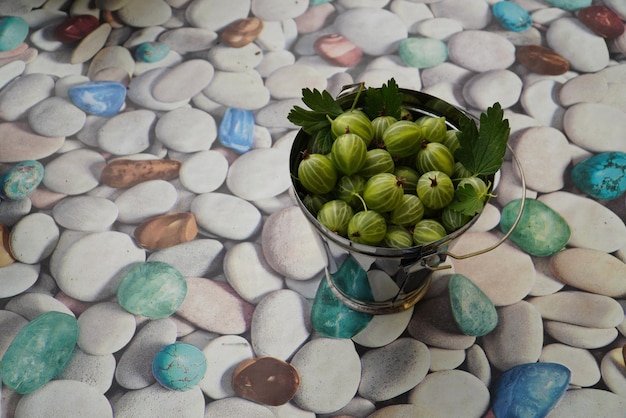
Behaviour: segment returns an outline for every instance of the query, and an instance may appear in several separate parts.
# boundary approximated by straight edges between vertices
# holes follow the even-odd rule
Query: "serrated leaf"
[[[324,90],[321,92],[315,89],[306,88],[302,90],[302,101],[313,111],[326,114],[333,118],[344,112],[343,110],[328,91]]]
[[[449,206],[450,209],[468,216],[473,216],[482,211],[484,206],[483,200],[483,196],[480,196],[477,190],[467,183],[466,185],[458,187],[455,192],[455,199]]]
[[[371,120],[379,116],[391,116],[397,119],[400,119],[401,111],[401,107],[403,100],[403,95],[400,93],[399,88],[394,78],[391,78],[387,84],[383,84],[380,89],[369,87],[366,92],[365,101],[363,110]]]

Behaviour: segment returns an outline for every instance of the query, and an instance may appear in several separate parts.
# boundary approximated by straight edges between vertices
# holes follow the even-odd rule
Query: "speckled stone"
[[[594,198],[604,200],[610,200],[615,199],[622,195],[626,190],[626,153],[620,152],[608,152],[597,154],[582,161],[575,165],[571,172],[571,177],[576,186],[582,190],[588,195]]]
[[[197,385],[203,378],[207,368],[206,359],[202,351],[193,345],[181,342],[177,342],[161,348],[154,357],[152,365],[152,372],[157,381],[164,387],[178,391],[188,391]]]
[[[43,179],[44,173],[44,167],[40,162],[32,160],[27,161],[22,161],[0,175],[0,198],[15,200],[19,200],[26,197],[35,190]]]
[[[496,326],[498,322],[498,315],[492,301],[476,285],[463,275],[458,274],[454,274],[450,277],[448,285],[453,316],[458,326],[464,334],[476,336],[482,336],[492,331]]]

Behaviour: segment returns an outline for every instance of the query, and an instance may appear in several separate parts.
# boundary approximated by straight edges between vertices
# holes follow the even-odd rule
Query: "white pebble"
[[[55,205],[52,211],[52,215],[57,223],[62,227],[79,231],[94,232],[107,230],[116,221],[119,211],[116,205],[111,201],[105,198],[88,196],[76,196],[65,198]]]
[[[27,264],[19,262],[14,262],[6,266],[0,268],[0,277],[2,277],[2,286],[0,289],[0,298],[6,298],[21,294],[36,282],[40,272],[40,264]]]
[[[264,58],[263,52],[259,46],[254,43],[250,43],[242,47],[236,48],[221,44],[213,47],[208,51],[208,59],[217,70],[234,72],[251,70],[257,67]]]
[[[148,257],[147,261],[159,261],[168,263],[179,271],[184,277],[208,277],[222,267],[224,245],[220,241],[213,239],[199,239],[197,238],[192,241],[180,244],[167,248],[152,252]]]
[[[433,372],[445,370],[453,370],[459,367],[466,359],[465,350],[452,350],[435,347],[429,347],[431,362],[430,371]]]
[[[477,30],[468,30],[452,35],[448,41],[449,60],[454,63],[460,66],[476,72],[505,69],[512,65],[515,61],[515,47],[511,42],[504,38],[490,32]]]
[[[522,89],[522,80],[513,71],[501,69],[497,70],[486,71],[478,74],[467,81],[463,88],[463,98],[472,106],[483,111],[492,106],[494,102],[499,102],[502,108],[509,108],[518,102]]]
[[[612,392],[623,397],[626,393],[626,377],[623,372],[625,365],[624,357],[622,353],[622,348],[618,347],[611,350],[605,354],[600,363],[600,369],[603,381]]]
[[[345,11],[337,16],[334,23],[335,27],[340,34],[352,42],[366,54],[376,56],[384,55],[392,53],[396,51],[398,42],[406,38],[408,34],[405,24],[398,16],[388,10],[371,8],[358,8]],[[376,27],[378,30],[372,32],[371,27]]]
[[[199,384],[204,394],[213,399],[220,399],[236,395],[232,386],[232,380],[235,369],[241,362],[248,360],[255,357],[249,342],[241,336],[235,335],[223,335],[212,340],[202,347],[200,347],[207,360],[207,368],[204,377]]]
[[[166,103],[156,100],[152,95],[152,88],[156,82],[167,69],[165,68],[156,68],[144,72],[140,75],[135,75],[130,82],[127,91],[127,97],[131,102],[148,109],[160,111],[167,111],[179,108],[187,104],[188,100],[186,99],[179,102]]]
[[[161,415],[164,416],[181,416],[198,417],[203,416],[205,408],[205,399],[201,390],[197,387],[191,389],[187,391],[173,391],[164,387],[157,383],[154,383],[149,386],[135,390],[128,391],[125,393],[112,404],[117,417],[150,418]]]
[[[626,145],[621,139],[621,135],[622,129],[626,129],[626,112],[615,107],[599,103],[579,103],[568,108],[564,115],[563,124],[564,132],[573,143],[589,151],[596,152],[604,152],[615,151],[626,152]]]
[[[105,394],[111,388],[114,377],[116,363],[116,359],[112,354],[102,355],[92,355],[84,353],[80,348],[75,348],[71,358],[65,369],[60,373],[56,379],[79,381],[88,384],[97,389],[100,393]]]
[[[555,407],[550,412],[550,418],[569,418],[577,416],[583,417],[590,416],[595,416],[600,410],[606,417],[613,417],[622,416],[626,406],[626,399],[622,396],[620,396],[607,390],[583,388],[568,390],[561,398]]]
[[[111,354],[115,353],[120,350],[131,340],[135,333],[136,327],[136,321],[134,315],[122,309],[118,303],[110,302],[103,302],[92,305],[83,312],[81,314],[78,319],[78,323],[81,330],[78,341],[78,345],[82,351],[88,354],[96,356]]]
[[[562,129],[564,125],[564,115],[566,111],[559,103],[557,99],[559,89],[562,84],[550,79],[544,79],[531,84],[527,83],[521,94],[520,102],[527,114],[535,119],[543,125],[550,126],[558,129]]]
[[[14,225],[9,236],[11,252],[18,261],[27,264],[35,264],[40,262],[52,254],[57,244],[60,234],[59,228],[52,217],[44,213],[33,213],[24,217]]]
[[[31,321],[42,314],[51,311],[64,313],[74,317],[74,314],[68,307],[59,300],[48,294],[42,293],[31,293],[27,292],[11,298],[7,303],[5,307],[6,310],[13,312]]]
[[[229,169],[228,162],[224,156],[217,151],[211,150],[207,150],[196,153],[182,163],[179,175],[180,180],[183,186],[189,190],[195,193],[201,194],[215,191],[222,185],[226,178]]]
[[[29,109],[41,101],[51,96],[54,91],[54,81],[51,75],[43,73],[30,74],[17,78],[4,88],[0,94],[0,117],[6,121],[14,121],[19,119],[26,115]]]
[[[552,22],[549,27],[546,33],[546,39],[547,45],[560,55],[569,61],[570,67],[574,70],[587,73],[592,73],[601,70],[607,66],[609,62],[609,53],[606,41],[600,36],[594,33],[575,17],[563,17]]]
[[[166,113],[160,117],[155,126],[155,134],[158,140],[170,149],[181,152],[188,153],[202,151],[210,149],[217,136],[217,128],[215,120],[212,115],[199,109],[183,107]]]
[[[605,97],[609,90],[609,85],[607,79],[599,73],[582,74],[567,81],[561,88],[559,92],[559,99],[562,106],[570,106],[577,103],[586,102],[600,102]]]
[[[151,132],[157,115],[151,110],[139,109],[141,110],[132,110],[115,115],[102,125],[97,134],[98,144],[101,149],[117,155],[126,155],[138,153],[146,150],[150,145]]]
[[[214,192],[199,195],[192,201],[191,208],[191,212],[195,215],[198,225],[205,230],[210,233],[226,239],[244,240],[250,237],[259,230],[261,223],[261,214],[252,204],[242,199],[232,195]]]
[[[467,0],[460,3],[454,0],[443,0],[433,2],[429,5],[435,17],[443,17],[453,19],[461,23],[463,29],[468,30],[485,28],[491,21],[492,16],[490,10],[488,2],[481,0]]]
[[[202,59],[192,59],[171,67],[156,79],[151,91],[154,98],[159,101],[168,103],[177,102],[190,99],[197,94],[211,82],[214,74],[214,69],[211,63]]]
[[[248,17],[250,10],[250,0],[237,0],[226,3],[219,0],[192,0],[187,7],[185,13],[185,17],[192,26],[214,31],[218,31],[234,21]]]
[[[253,149],[242,155],[233,162],[230,167],[226,179],[226,183],[229,189],[234,195],[246,200],[256,200],[268,198],[276,196],[284,192],[293,184],[289,173],[288,164],[289,161],[287,153],[283,150],[271,148]]]
[[[587,387],[592,386],[599,382],[601,377],[600,370],[593,355],[588,350],[569,346],[564,344],[554,343],[544,346],[539,361],[544,362],[561,364],[571,370],[570,385],[576,386]]]
[[[263,81],[259,74],[254,70],[240,72],[232,72],[216,71],[212,81],[202,92],[210,99],[225,106],[248,110],[253,110],[261,108],[269,102],[270,96],[269,90],[264,86]]]
[[[118,221],[126,223],[135,224],[154,216],[163,214],[169,211],[176,202],[177,198],[176,188],[170,183],[164,180],[151,180],[139,184],[132,187],[123,192],[114,202],[119,211]]]

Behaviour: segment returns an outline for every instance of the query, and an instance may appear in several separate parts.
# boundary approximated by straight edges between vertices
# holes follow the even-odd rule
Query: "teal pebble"
[[[499,418],[529,418],[546,417],[567,391],[571,376],[571,371],[566,367],[558,363],[540,362],[536,363],[525,363],[514,367],[504,372],[495,383],[492,392],[492,409],[495,416]]]
[[[38,186],[41,182],[44,176],[44,168],[42,164],[37,161],[29,160],[17,164],[7,171],[0,175],[0,198],[12,200],[20,200],[31,194]]]
[[[206,372],[207,367],[206,358],[203,352],[195,346],[187,343],[177,342],[164,347],[155,355],[152,365],[152,372],[154,377],[160,384],[166,388],[178,391],[186,391],[196,386],[203,378]]]
[[[492,5],[492,13],[494,17],[502,27],[508,30],[516,32],[522,32],[532,28],[532,18],[530,14],[526,9],[511,1],[501,1]]]
[[[311,310],[311,322],[313,329],[323,336],[331,338],[351,338],[366,327],[372,319],[372,315],[351,309],[341,302],[334,294],[324,278],[320,283]],[[336,272],[331,274],[334,280],[335,285],[345,293],[355,298],[366,301],[373,301],[373,297],[367,274],[353,257],[349,256],[342,264]]]
[[[52,311],[40,315],[24,326],[15,337],[7,349],[2,359],[0,367],[0,374],[5,385],[21,395],[31,393],[40,388],[62,372],[69,362],[78,339],[79,331],[78,323],[75,317],[61,312]]]
[[[448,50],[446,44],[442,41],[437,39],[413,37],[402,40],[399,45],[398,50],[399,55],[402,61],[408,66],[419,68],[428,68],[436,66],[445,62],[448,57]]]
[[[135,52],[135,58],[139,61],[150,63],[158,62],[165,58],[169,54],[170,50],[169,47],[165,44],[153,42],[144,42],[138,46]]]
[[[180,306],[184,300],[187,293],[187,284],[183,275],[176,269],[167,263],[151,261],[134,265],[124,276],[118,288],[117,295],[119,304],[128,312],[150,318],[165,318],[171,316]]]
[[[546,0],[547,3],[555,7],[560,8],[564,10],[571,11],[576,11],[589,6],[592,4],[592,0]]]
[[[498,320],[497,312],[494,304],[485,293],[468,278],[460,274],[454,274],[450,276],[448,287],[453,317],[459,328],[464,334],[472,336],[482,336],[488,334],[497,326]]]
[[[549,256],[557,253],[565,247],[571,236],[571,230],[567,222],[556,212],[548,206],[538,200],[527,198],[521,218],[514,231],[509,238],[513,242],[524,251],[533,256]],[[502,211],[500,225],[503,232],[509,232],[518,214],[522,199],[516,199],[507,204]]]
[[[626,190],[626,153],[620,152],[606,152],[591,157],[582,161],[574,166],[571,172],[571,176],[572,180],[576,186],[588,195],[594,198],[604,200],[610,200],[620,197]]]
[[[16,16],[6,16],[1,18],[0,19],[0,51],[9,51],[16,48],[27,39],[29,31],[29,27],[27,22],[23,18]]]
[[[334,0],[310,0],[309,7],[318,6],[323,4],[332,2]]]

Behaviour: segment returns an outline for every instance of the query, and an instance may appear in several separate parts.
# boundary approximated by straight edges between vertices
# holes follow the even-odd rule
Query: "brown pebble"
[[[10,242],[9,238],[10,234],[10,231],[6,225],[0,223],[0,267],[5,267],[11,264],[16,261],[12,254],[10,250]]]
[[[139,224],[134,231],[135,238],[140,246],[147,249],[152,250],[167,248],[193,240],[198,235],[198,229],[195,217],[192,213],[186,212],[180,212],[161,215],[151,218]]]
[[[516,51],[516,59],[524,66],[533,72],[545,75],[559,75],[563,74],[569,70],[570,66],[567,60],[550,48],[538,45],[526,45],[519,47]]]
[[[263,29],[263,21],[255,17],[250,17],[252,18],[241,19],[234,22],[227,26],[224,30],[221,37],[222,41],[229,46],[239,48],[248,45],[256,39]]]
[[[103,10],[101,12],[102,17],[104,21],[110,24],[113,29],[118,29],[123,27],[126,26],[119,18],[117,15],[118,14],[113,11]]]
[[[315,51],[325,60],[331,64],[343,67],[351,67],[357,64],[362,58],[363,53],[356,45],[344,37],[338,34],[328,34],[319,37],[314,44]]]
[[[607,7],[602,5],[592,5],[578,11],[577,16],[582,23],[598,35],[608,39],[616,38],[623,34],[625,29],[624,23],[619,16],[614,11]]]
[[[178,177],[179,171],[181,166],[181,162],[176,160],[157,159],[153,160],[138,160],[121,159],[112,161],[105,166],[101,175],[101,182],[104,184],[114,188],[123,188],[130,187],[149,180],[170,180]]]
[[[277,358],[271,357],[259,357],[246,360],[240,363],[236,368],[233,374],[232,385],[236,394],[246,399],[272,406],[278,406],[289,402],[298,390],[300,382],[299,374],[293,366],[286,362]]]

